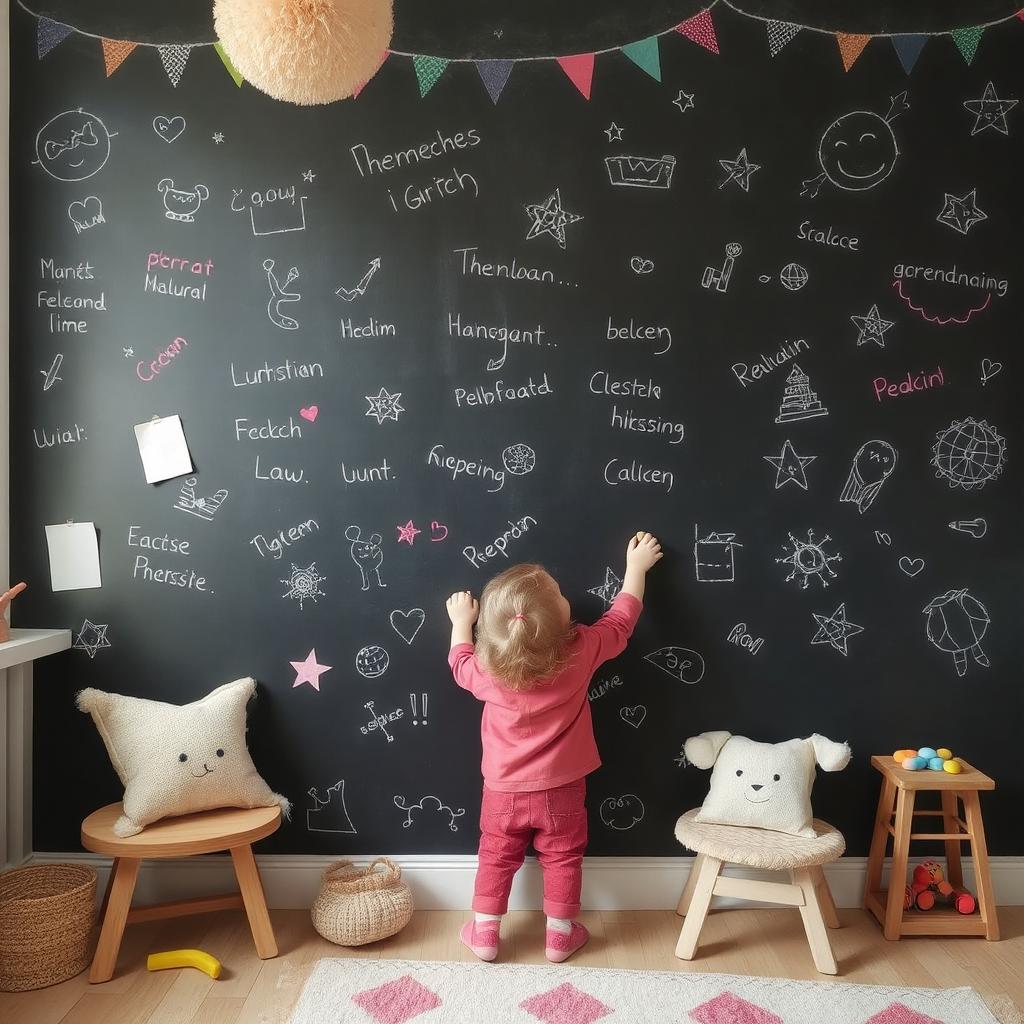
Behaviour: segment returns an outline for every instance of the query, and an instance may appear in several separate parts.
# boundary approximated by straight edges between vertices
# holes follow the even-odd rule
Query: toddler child
[[[583,855],[588,841],[584,777],[600,766],[587,692],[594,669],[623,651],[641,613],[646,573],[662,556],[660,544],[650,533],[638,533],[629,540],[622,589],[604,615],[592,626],[572,624],[569,604],[555,580],[538,564],[520,564],[505,571],[486,584],[478,604],[468,591],[453,594],[446,603],[452,626],[449,660],[456,682],[484,703],[481,723],[483,791],[478,869],[472,906],[476,917],[461,930],[461,940],[482,960],[493,961],[498,953],[501,916],[505,914],[513,878],[531,841],[543,871],[547,959],[561,963],[588,941],[587,928],[572,919],[579,914]],[[473,643],[473,623],[477,623],[476,647]]]

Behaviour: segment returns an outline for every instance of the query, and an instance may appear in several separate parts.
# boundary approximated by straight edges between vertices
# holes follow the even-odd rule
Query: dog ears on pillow
[[[684,752],[687,759],[695,767],[706,770],[712,768],[716,761],[721,750],[732,734],[726,731],[714,731],[702,733],[687,739],[684,745]]]
[[[814,734],[805,741],[813,747],[816,762],[825,772],[832,772],[842,770],[849,764],[852,754],[851,749],[847,743],[839,743],[831,740],[819,734]]]

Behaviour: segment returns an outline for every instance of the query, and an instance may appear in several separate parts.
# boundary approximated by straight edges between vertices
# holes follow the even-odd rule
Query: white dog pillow
[[[273,792],[255,768],[246,745],[246,704],[255,692],[255,680],[246,677],[219,687],[200,700],[180,706],[86,688],[77,695],[78,709],[91,715],[124,788],[123,814],[114,825],[114,833],[124,838],[141,832],[144,827],[164,817],[223,807],[252,808],[279,805],[287,818],[290,810],[289,800]]]
[[[726,732],[706,732],[687,739],[684,750],[689,762],[700,769],[713,768],[709,793],[695,819],[699,822],[754,827],[815,839],[810,799],[816,764],[828,772],[844,769],[852,758],[849,746],[816,734],[807,739],[793,739],[775,744],[758,742]]]

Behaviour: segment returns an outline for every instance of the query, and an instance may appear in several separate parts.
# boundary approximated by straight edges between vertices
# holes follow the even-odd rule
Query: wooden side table
[[[979,796],[981,790],[995,790],[996,782],[959,757],[964,771],[958,775],[928,770],[910,771],[897,764],[890,755],[874,755],[870,762],[883,776],[867,868],[864,905],[883,926],[885,938],[893,941],[903,935],[984,935],[987,940],[999,940],[999,931]],[[947,865],[946,878],[954,888],[963,885],[960,843],[970,842],[979,912],[963,916],[951,908],[937,908],[924,912],[903,909],[910,841],[935,840],[944,842]],[[940,809],[915,810],[916,794],[921,791],[939,792]],[[915,817],[936,817],[942,819],[943,832],[913,832]],[[881,889],[882,868],[890,835],[893,839],[891,871],[888,893]],[[962,818],[958,801],[964,805]]]

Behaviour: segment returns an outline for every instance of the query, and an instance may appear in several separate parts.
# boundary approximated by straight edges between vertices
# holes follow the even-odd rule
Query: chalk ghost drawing
[[[854,457],[848,477],[840,497],[841,502],[855,503],[861,515],[871,506],[885,481],[889,478],[897,465],[898,454],[890,443],[880,440],[871,440],[862,446]]]

